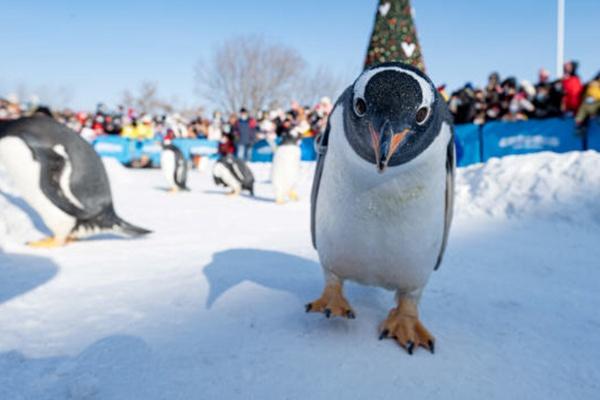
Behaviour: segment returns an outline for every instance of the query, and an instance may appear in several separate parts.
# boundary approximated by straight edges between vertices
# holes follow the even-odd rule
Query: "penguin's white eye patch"
[[[360,98],[357,98],[354,103],[354,110],[357,116],[361,117],[365,115],[367,110],[367,105],[364,99]]]
[[[430,113],[430,108],[426,106],[423,106],[418,109],[415,117],[417,124],[423,124],[427,119]]]

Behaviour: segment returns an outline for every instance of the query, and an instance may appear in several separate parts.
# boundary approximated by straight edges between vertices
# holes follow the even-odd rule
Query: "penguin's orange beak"
[[[393,155],[410,131],[410,127],[398,132],[394,132],[390,129],[388,124],[385,123],[381,133],[378,133],[371,124],[368,125],[371,136],[371,143],[375,154],[376,162],[376,166],[379,173],[383,173],[387,166],[389,161]]]

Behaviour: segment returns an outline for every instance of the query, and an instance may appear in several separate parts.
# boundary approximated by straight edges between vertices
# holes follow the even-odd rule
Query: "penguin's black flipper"
[[[317,250],[316,241],[316,207],[319,189],[324,166],[326,153],[329,143],[329,137],[331,128],[330,123],[331,116],[332,116],[338,107],[338,104],[343,103],[350,94],[351,87],[348,87],[336,102],[330,114],[325,130],[322,135],[316,138],[315,142],[315,146],[317,154],[317,160],[311,193],[311,235],[313,247]]]
[[[448,239],[449,231],[453,215],[455,178],[456,160],[456,155],[453,126],[449,125],[452,133],[447,147],[446,164],[446,180],[445,203],[445,208],[444,229],[442,245],[434,270],[438,269],[441,263]]]
[[[330,128],[329,122],[325,131],[321,137],[317,138],[315,144],[317,152],[317,160],[311,193],[311,235],[313,247],[317,250],[316,241],[316,204],[318,196],[318,193],[324,165]]]
[[[68,159],[56,149],[40,147],[33,147],[32,150],[35,158],[44,166],[40,171],[40,186],[43,192],[51,202],[64,212],[77,218],[88,218],[92,215],[80,205],[74,203],[79,201],[71,191],[68,184],[69,180],[66,175],[70,173],[70,164],[68,167]]]

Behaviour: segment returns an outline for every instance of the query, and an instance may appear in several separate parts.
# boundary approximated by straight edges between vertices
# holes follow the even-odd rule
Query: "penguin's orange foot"
[[[332,316],[345,317],[351,319],[355,319],[355,314],[348,302],[344,297],[342,291],[342,287],[340,283],[331,283],[326,286],[320,298],[305,305],[306,312],[316,312],[323,313],[328,319]]]
[[[180,190],[176,187],[171,187],[168,192],[172,194],[178,193],[179,191]]]
[[[414,350],[420,346],[429,350],[433,355],[434,349],[435,339],[418,319],[418,316],[416,304],[410,300],[404,299],[399,301],[398,307],[391,310],[387,318],[381,325],[379,340],[390,337],[394,339],[412,356]]]
[[[55,237],[49,237],[36,241],[27,243],[27,246],[34,248],[52,248],[61,247],[65,245],[66,243],[70,241],[71,240],[65,239],[59,239]]]
[[[240,193],[240,191],[234,190],[231,192],[227,193],[227,196],[231,197],[235,197],[239,195]]]

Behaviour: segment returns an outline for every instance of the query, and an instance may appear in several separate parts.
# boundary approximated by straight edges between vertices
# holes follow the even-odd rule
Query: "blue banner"
[[[590,122],[588,130],[588,149],[593,150],[600,151],[600,120],[597,118],[593,118]]]
[[[273,158],[273,149],[271,145],[268,141],[263,139],[258,141],[253,145],[251,157],[251,161],[256,162],[271,162]]]
[[[576,135],[574,122],[573,118],[553,118],[549,119],[509,122],[490,122],[483,126],[483,162],[492,157],[500,157],[515,154],[523,154],[544,151],[553,151],[559,153],[576,150],[582,150],[582,139]]]
[[[124,164],[128,163],[131,160],[133,148],[129,140],[116,136],[106,136],[98,136],[93,142],[92,145],[96,152],[102,157],[110,157],[115,158],[120,162]]]
[[[317,156],[315,149],[314,142],[315,141],[314,137],[310,137],[302,139],[300,146],[301,146],[301,160],[304,161],[312,161],[316,160]]]
[[[456,125],[454,130],[455,136],[456,153],[457,161],[457,166],[465,166],[481,162],[481,142],[480,133],[481,126],[473,124],[462,124],[460,125]]]
[[[162,149],[162,145],[160,140],[136,140],[114,136],[104,135],[96,138],[92,144],[97,153],[102,157],[111,157],[115,158],[123,164],[127,164],[134,160],[139,159],[144,155],[149,157],[153,166],[158,167],[160,164],[160,156]],[[195,155],[200,156],[214,158],[218,157],[218,142],[204,139],[175,139],[172,143],[181,150],[185,158],[189,160]]]

